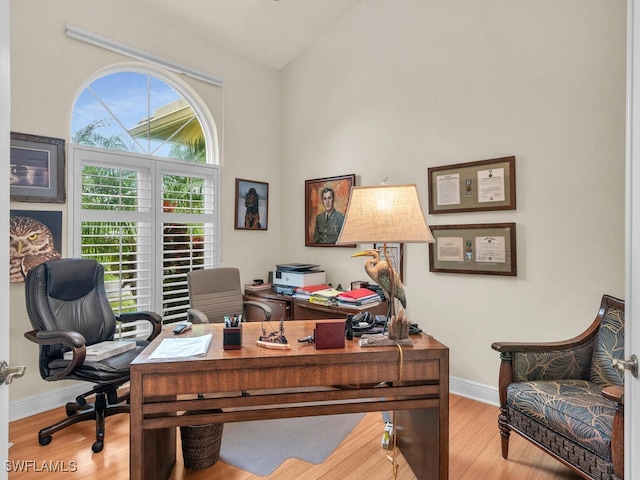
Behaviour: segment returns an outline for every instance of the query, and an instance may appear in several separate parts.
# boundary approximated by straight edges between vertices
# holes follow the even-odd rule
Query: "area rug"
[[[281,464],[289,458],[296,458],[314,464],[320,464],[328,457],[364,417],[364,413],[348,414],[241,422],[225,423],[223,431],[219,460],[259,476],[268,476]]]

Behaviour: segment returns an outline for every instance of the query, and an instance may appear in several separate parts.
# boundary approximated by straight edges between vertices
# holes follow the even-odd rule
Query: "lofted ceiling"
[[[126,3],[135,4],[165,21],[185,28],[208,40],[279,69],[283,67],[306,49],[320,34],[364,0],[179,0],[134,0]]]

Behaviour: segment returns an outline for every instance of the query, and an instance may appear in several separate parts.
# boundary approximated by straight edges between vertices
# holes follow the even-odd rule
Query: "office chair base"
[[[53,434],[69,426],[83,421],[92,420],[96,421],[96,440],[92,446],[92,450],[95,454],[101,452],[104,446],[105,424],[105,417],[123,413],[129,413],[130,407],[128,403],[129,395],[127,394],[121,397],[117,397],[117,403],[111,404],[107,403],[107,392],[97,392],[94,405],[87,404],[83,405],[79,405],[80,402],[72,403],[74,402],[67,403],[66,408],[67,417],[54,425],[41,429],[38,434],[38,440],[40,445],[45,446],[51,443]],[[127,405],[120,405],[118,404],[126,400]]]

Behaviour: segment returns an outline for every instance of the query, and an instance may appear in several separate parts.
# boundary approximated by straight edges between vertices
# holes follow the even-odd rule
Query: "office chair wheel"
[[[41,446],[45,446],[51,443],[52,439],[52,437],[50,434],[49,436],[41,437],[39,437],[39,443]]]
[[[104,442],[102,441],[96,441],[92,446],[92,450],[94,453],[98,453],[102,451],[104,446]]]

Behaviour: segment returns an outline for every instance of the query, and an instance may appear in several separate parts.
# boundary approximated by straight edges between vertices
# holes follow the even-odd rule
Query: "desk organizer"
[[[234,350],[242,348],[242,327],[224,327],[223,330],[223,350]]]

